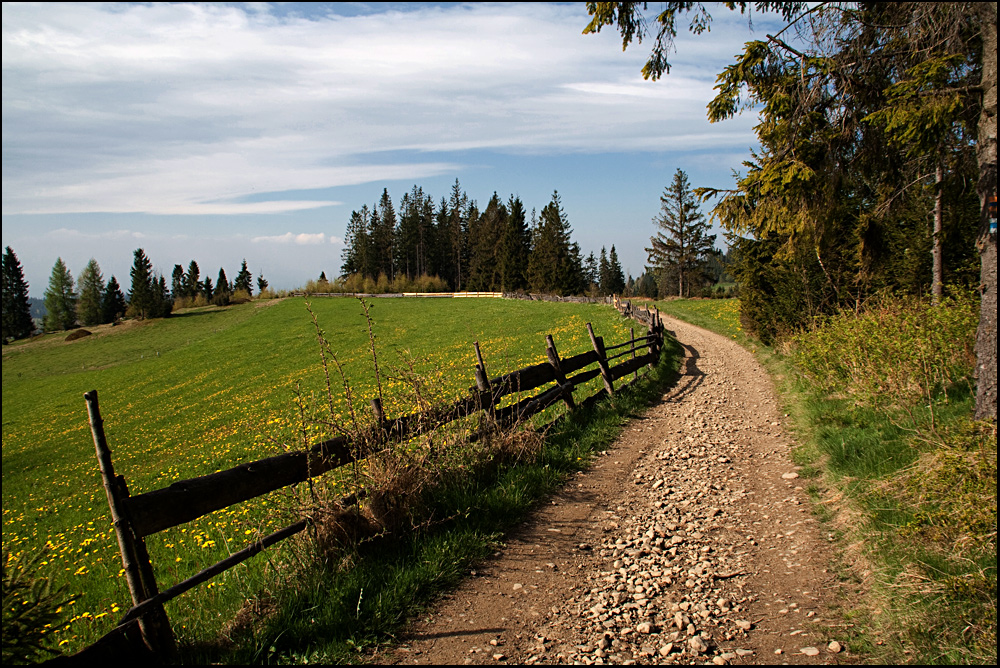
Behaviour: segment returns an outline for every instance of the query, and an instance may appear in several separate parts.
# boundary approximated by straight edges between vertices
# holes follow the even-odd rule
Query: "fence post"
[[[635,346],[635,338],[634,327],[630,327],[630,344],[631,358],[635,359],[636,355]],[[638,381],[638,370],[636,369],[633,373],[634,381]]]
[[[567,386],[567,380],[565,375],[561,368],[560,359],[551,334],[546,334],[546,354],[550,363],[554,370],[557,383],[562,387]],[[562,397],[567,407],[571,411],[575,409],[575,403],[572,396],[573,387],[569,385]]]
[[[493,414],[494,410],[494,398],[483,358],[478,341],[474,341],[474,346],[477,362],[475,369],[475,376],[477,388],[480,393],[480,400],[483,396],[487,397],[487,403],[481,407]]]
[[[128,586],[134,606],[158,594],[149,557],[142,537],[135,535],[128,517],[127,506],[128,492],[122,476],[116,476],[103,427],[103,420],[100,414],[97,391],[93,389],[84,395],[88,408],[89,419],[97,457],[126,576]],[[176,651],[174,637],[163,606],[157,605],[139,619],[139,625],[143,640],[151,651],[172,657]]]
[[[593,331],[591,323],[587,323],[586,327],[594,349],[598,356],[598,364],[600,368],[605,387],[608,392],[609,396],[614,396],[614,391],[612,377],[607,363],[605,350],[602,337],[596,337]]]

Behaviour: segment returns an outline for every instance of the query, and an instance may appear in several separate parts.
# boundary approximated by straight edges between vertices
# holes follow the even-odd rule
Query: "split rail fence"
[[[567,358],[560,358],[551,334],[546,336],[547,361],[490,379],[477,342],[475,382],[468,396],[440,409],[387,419],[377,398],[371,402],[377,423],[353,441],[341,436],[313,445],[310,449],[283,454],[245,464],[223,471],[182,481],[131,497],[124,477],[115,473],[95,389],[85,394],[95,448],[133,604],[113,631],[72,657],[86,661],[117,657],[140,650],[167,657],[175,653],[174,637],[163,604],[275,544],[304,530],[309,524],[304,519],[276,531],[189,578],[160,592],[145,543],[145,537],[222,509],[313,478],[458,419],[488,410],[498,428],[509,428],[561,400],[571,410],[575,409],[574,388],[600,376],[605,389],[596,396],[615,395],[615,383],[630,375],[637,381],[640,368],[656,366],[663,344],[664,329],[657,310],[635,309],[629,302],[614,299],[617,310],[646,325],[647,333],[636,338],[634,327],[629,341],[609,346],[586,325],[593,349]],[[554,382],[550,389],[500,408],[504,396],[538,389]]]

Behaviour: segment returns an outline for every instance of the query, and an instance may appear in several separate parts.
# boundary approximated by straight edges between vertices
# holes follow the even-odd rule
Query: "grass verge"
[[[864,323],[858,318],[827,322],[827,329],[799,336],[800,351],[765,347],[740,332],[737,300],[675,300],[656,304],[661,311],[733,339],[753,351],[775,379],[799,444],[793,453],[816,503],[814,510],[837,536],[840,578],[855,584],[861,600],[844,601],[841,612],[849,625],[851,649],[875,663],[996,663],[996,472],[997,446],[996,425],[971,422],[975,391],[965,379],[900,381],[899,396],[889,396],[892,378],[881,379],[909,365],[927,372],[934,349],[916,364],[902,358],[941,333],[937,329],[928,335],[910,325],[924,316],[906,305],[890,304]],[[857,353],[881,341],[887,344],[831,386],[829,372],[813,377],[808,371],[817,362],[812,353],[835,365],[862,358]],[[974,329],[962,324],[961,302],[943,319],[956,329],[945,338],[974,337]],[[913,340],[895,353],[889,350],[907,336]],[[920,386],[916,399],[902,394]],[[953,365],[957,355],[949,353],[943,361]]]

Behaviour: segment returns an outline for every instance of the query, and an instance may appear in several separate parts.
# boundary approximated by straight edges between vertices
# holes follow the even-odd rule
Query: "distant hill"
[[[42,319],[47,313],[43,299],[33,298],[28,299],[31,317],[34,319]]]

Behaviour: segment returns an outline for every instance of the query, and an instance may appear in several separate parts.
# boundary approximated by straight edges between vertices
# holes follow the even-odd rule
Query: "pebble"
[[[815,647],[808,646],[810,647],[804,647],[800,649],[801,653],[807,656],[816,656],[821,652]]]
[[[709,368],[698,394],[668,405],[680,423],[636,460],[626,501],[593,519],[601,534],[590,543],[576,543],[576,550],[592,552],[601,564],[600,570],[585,575],[573,597],[552,609],[551,624],[559,630],[545,633],[552,638],[580,638],[581,645],[557,645],[539,653],[538,663],[626,664],[676,660],[679,652],[722,666],[754,655],[754,650],[733,647],[734,642],[746,641],[756,627],[747,617],[766,610],[757,602],[772,601],[766,614],[794,617],[799,607],[778,597],[745,589],[747,577],[759,567],[751,561],[755,552],[780,549],[791,562],[801,536],[796,525],[786,525],[758,503],[763,502],[740,476],[747,461],[745,434],[762,426],[753,412],[727,415],[716,408],[730,402],[737,386],[727,380],[712,387],[714,372]],[[761,478],[757,483],[781,487],[780,505],[800,503],[785,485]],[[793,469],[780,475],[787,482],[800,477]],[[545,563],[549,569],[567,572],[567,566]],[[747,471],[755,470],[756,456]]]
[[[833,653],[838,653],[842,651],[842,645],[837,641],[835,640],[830,642],[828,646],[828,650]]]

